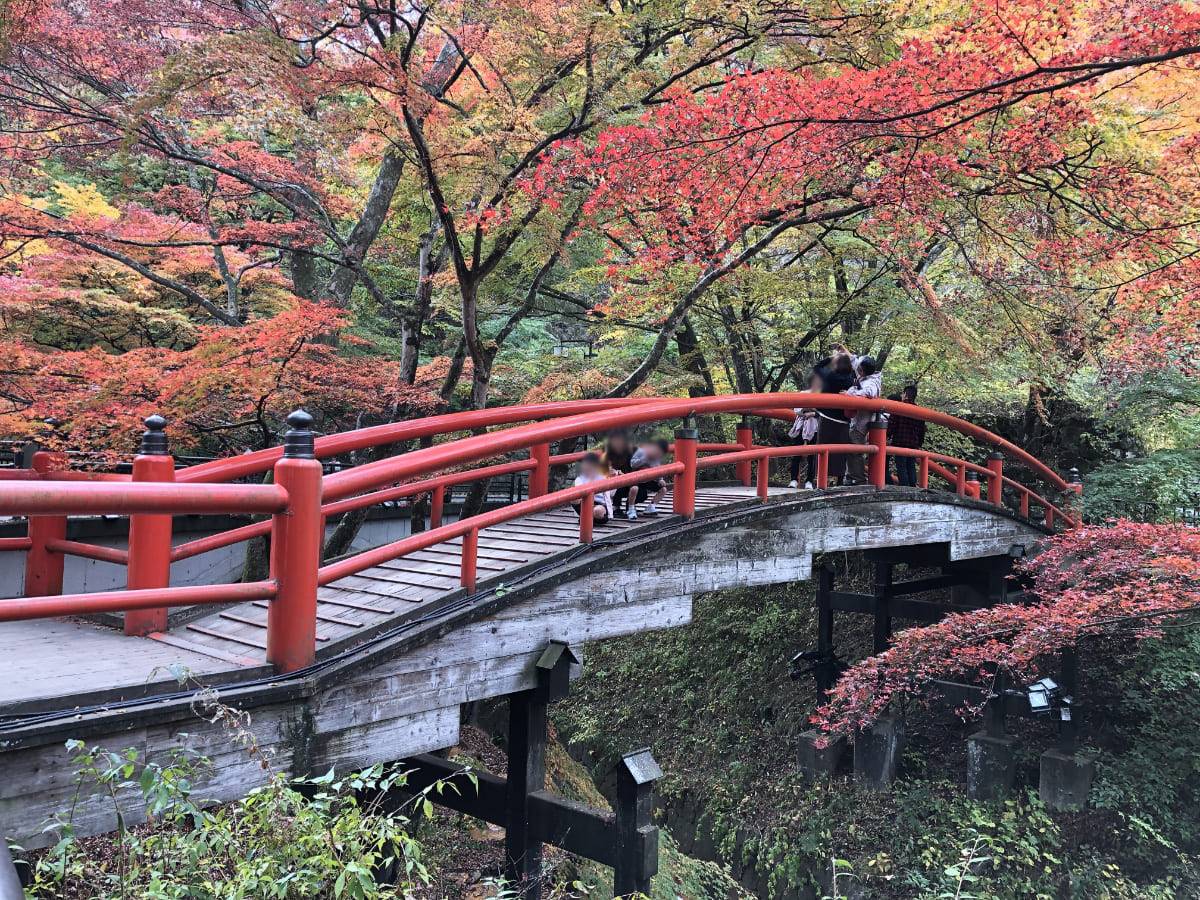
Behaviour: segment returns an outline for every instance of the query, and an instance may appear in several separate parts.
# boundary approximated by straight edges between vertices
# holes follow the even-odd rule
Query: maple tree
[[[1146,524],[1117,519],[1105,526],[1084,526],[1044,541],[1042,552],[1021,565],[1033,579],[1033,601],[949,615],[936,624],[902,631],[886,651],[851,666],[832,689],[827,703],[814,715],[814,722],[830,733],[850,734],[874,721],[897,697],[910,696],[928,699],[936,695],[935,679],[952,678],[980,686],[985,696],[1000,671],[1016,683],[1031,683],[1048,672],[1062,650],[1092,636],[1120,634],[1141,638],[1155,637],[1169,623],[1200,608],[1200,527]]]
[[[950,337],[966,355],[1003,351],[1004,327],[989,335],[966,322],[1001,311],[1022,343],[1076,360],[1097,335],[1095,315],[1108,316],[1135,356],[1149,345],[1168,345],[1195,359],[1195,298],[1186,293],[1179,318],[1162,324],[1151,321],[1179,293],[1168,289],[1187,277],[1196,246],[1194,141],[1188,133],[1160,149],[1157,158],[1139,158],[1105,134],[1099,105],[1117,77],[1129,81],[1168,63],[1194,71],[1200,21],[1189,7],[1162,5],[1140,18],[1128,4],[1068,4],[1049,9],[1032,3],[973,5],[957,23],[914,38],[878,68],[833,67],[832,71],[749,70],[730,76],[718,90],[701,98],[681,91],[637,125],[607,130],[592,147],[578,142],[565,146],[530,189],[553,192],[565,173],[595,185],[587,209],[616,245],[611,272],[619,288],[607,305],[662,324],[649,354],[613,393],[627,393],[648,378],[686,317],[714,285],[784,238],[794,243],[787,255],[825,251],[832,232],[852,233],[874,256],[873,268],[889,267],[917,302],[920,324]],[[931,287],[928,269],[941,256],[954,256],[961,276],[979,287],[945,297]]]

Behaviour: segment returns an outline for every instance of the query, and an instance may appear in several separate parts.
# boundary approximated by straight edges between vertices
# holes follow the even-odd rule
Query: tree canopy
[[[59,421],[58,439],[75,447],[128,449],[138,419],[151,410],[169,416],[183,445],[217,453],[268,444],[288,407],[304,402],[335,428],[453,405],[476,407],[533,398],[787,390],[834,338],[877,353],[890,377],[929,382],[956,412],[1020,413],[1051,423],[1061,401],[1097,405],[1197,371],[1197,109],[1189,88],[1200,52],[1200,15],[1192,4],[1117,2],[930,4],[763,0],[738,7],[698,0],[605,3],[347,2],[240,0],[154,4],[139,0],[7,0],[0,15],[0,246],[0,431],[17,438]],[[1177,444],[1196,407],[1189,396],[1162,401],[1143,439]]]

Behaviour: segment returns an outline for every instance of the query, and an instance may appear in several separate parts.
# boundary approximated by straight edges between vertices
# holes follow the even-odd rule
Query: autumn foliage
[[[290,0],[151,3],[144,0],[19,0],[0,6],[0,374],[0,425],[7,438],[37,433],[52,416],[69,445],[126,447],[148,407],[188,426],[185,441],[220,453],[259,442],[300,398],[338,427],[458,402],[477,407],[520,395],[498,383],[543,384],[539,396],[782,389],[836,331],[880,325],[863,339],[986,372],[1018,353],[1049,368],[1091,366],[1120,385],[1148,371],[1197,372],[1198,155],[1191,86],[1200,54],[1200,15],[1193,4],[1128,0],[876,5],[674,2],[608,4],[446,0],[411,7]],[[558,360],[531,360],[530,341],[548,350],[547,320],[591,335],[606,353],[586,371],[559,371]]]
[[[886,651],[851,666],[831,692],[828,703],[816,713],[813,721],[828,732],[850,734],[874,721],[892,703],[905,695],[928,700],[936,696],[935,679],[948,679],[990,687],[1001,670],[1019,685],[1052,673],[1060,651],[1091,637],[1114,633],[1149,639],[1183,614],[1200,610],[1200,527],[1142,524],[1124,520],[1065,532],[1044,542],[1042,553],[1022,564],[1033,580],[1032,601],[949,615],[935,625],[904,630]]]

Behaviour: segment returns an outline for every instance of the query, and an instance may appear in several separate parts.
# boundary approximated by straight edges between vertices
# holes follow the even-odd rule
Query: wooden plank
[[[255,640],[241,636],[223,633],[214,629],[193,623],[185,626],[188,630],[222,642],[229,641],[240,644],[257,648],[265,651],[266,647],[265,642]]]
[[[226,611],[218,614],[219,618],[229,621],[231,621],[265,630],[268,624],[264,621],[258,621],[248,618],[240,614]]]
[[[166,633],[154,633],[150,638],[175,647],[212,656],[217,659],[239,666],[253,666],[261,664],[262,660],[258,660],[248,657],[223,651],[219,648],[198,644],[187,640],[175,634],[168,632]]]
[[[442,554],[456,560],[461,560],[461,540],[451,541],[417,552],[426,553]],[[529,561],[527,556],[497,548],[491,548],[487,554],[498,561],[507,561],[521,563]],[[480,548],[481,556],[484,550],[484,544],[481,539]]]
[[[332,767],[341,772],[453,745],[458,739],[459,709],[455,706],[304,737],[295,712],[281,707],[260,711],[250,721],[259,751],[271,759],[271,767],[264,769],[258,755],[253,756],[235,742],[221,724],[199,720],[188,731],[187,746],[211,758],[213,770],[196,778],[193,798],[206,803],[219,803],[237,799],[254,787],[264,784],[275,771],[315,775]],[[84,789],[77,802],[76,768],[65,748],[58,745],[52,748],[34,748],[5,755],[5,779],[0,782],[0,821],[4,822],[5,833],[33,850],[51,843],[54,835],[40,831],[42,823],[53,814],[75,808],[73,821],[81,836],[115,829],[114,801],[103,792]],[[181,744],[175,729],[157,726],[135,731],[121,731],[93,742],[112,751],[136,748],[140,760],[153,759],[165,762],[170,748]],[[121,797],[126,826],[140,824],[146,815],[138,790]],[[295,754],[297,740],[304,744],[304,770],[298,772],[294,763],[302,757]]]
[[[395,569],[404,569],[403,562],[408,561],[414,561],[420,563],[424,571],[426,566],[432,571],[448,574],[453,574],[461,572],[461,557],[458,553],[453,556],[440,556],[436,557],[420,556],[414,553],[393,561],[383,563],[374,568]],[[485,558],[477,558],[477,568],[490,571],[504,571],[511,567],[512,563],[505,564]],[[426,551],[417,551],[423,553]]]
[[[378,614],[386,616],[395,614],[395,608],[382,608],[347,599],[345,595],[348,592],[340,592],[326,588],[320,588],[318,594],[318,605],[327,604],[343,608]]]

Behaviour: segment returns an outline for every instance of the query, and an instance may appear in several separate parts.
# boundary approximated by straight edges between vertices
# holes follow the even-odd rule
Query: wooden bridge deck
[[[270,675],[265,659],[267,602],[255,602],[222,608],[149,638],[130,638],[109,627],[76,620],[43,620],[0,624],[0,714],[69,708],[75,703],[109,702],[169,688],[178,673],[186,672],[205,684],[221,685]],[[319,660],[360,642],[381,630],[423,617],[466,593],[459,584],[462,542],[456,539],[337,581],[318,592],[317,653]],[[478,541],[478,576],[481,581],[536,565],[578,545],[578,515],[567,506],[482,530]],[[753,487],[702,487],[696,494],[697,513],[747,501],[756,496]],[[620,519],[594,529],[596,543],[632,531],[650,533],[670,515],[631,521]],[[772,496],[795,493],[784,489],[771,489]],[[663,508],[670,510],[669,494]]]

